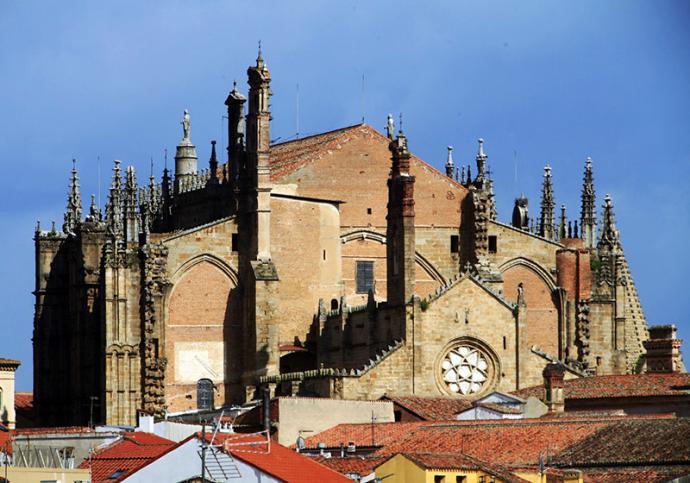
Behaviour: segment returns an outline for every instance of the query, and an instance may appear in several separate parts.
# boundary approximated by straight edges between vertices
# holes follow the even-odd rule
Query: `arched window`
[[[334,298],[334,299],[331,300],[331,310],[338,310],[338,300]]]
[[[204,378],[197,381],[197,409],[209,410],[214,408],[214,387],[213,383],[210,379]]]

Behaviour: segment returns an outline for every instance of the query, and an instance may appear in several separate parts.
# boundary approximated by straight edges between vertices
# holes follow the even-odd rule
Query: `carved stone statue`
[[[387,121],[387,135],[389,139],[393,139],[395,131],[394,122],[393,116],[390,114],[388,114]]]
[[[185,110],[184,112],[182,124],[183,128],[183,139],[188,140],[190,139],[190,118],[188,110]]]

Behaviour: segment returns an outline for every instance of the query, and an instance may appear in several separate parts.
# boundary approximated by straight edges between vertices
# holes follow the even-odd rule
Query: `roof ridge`
[[[343,127],[321,132],[312,134],[307,136],[297,138],[288,140],[278,143],[274,143],[270,145],[271,148],[279,146],[283,146],[292,143],[307,140],[316,137],[331,134],[337,133],[341,131],[346,131],[355,128],[363,126],[369,126],[365,123],[358,123]]]

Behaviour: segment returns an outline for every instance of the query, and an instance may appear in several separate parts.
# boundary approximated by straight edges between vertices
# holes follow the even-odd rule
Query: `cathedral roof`
[[[297,139],[274,144],[270,147],[271,181],[278,181],[285,176],[292,173],[300,168],[325,156],[334,150],[340,149],[343,144],[357,137],[366,136],[383,143],[387,146],[391,140],[368,124],[361,123]],[[462,185],[439,171],[431,165],[413,154],[410,160],[415,164],[431,174],[450,183],[460,190],[467,190]]]

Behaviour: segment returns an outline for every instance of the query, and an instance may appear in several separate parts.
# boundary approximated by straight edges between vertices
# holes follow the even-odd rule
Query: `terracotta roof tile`
[[[67,427],[49,427],[27,428],[19,428],[14,432],[18,435],[29,434],[29,435],[42,434],[62,434],[85,433],[95,433],[94,429],[89,427],[75,426],[69,426]]]
[[[455,419],[455,415],[472,407],[472,401],[464,399],[445,397],[396,396],[390,396],[386,395],[381,399],[387,399],[420,417],[423,420],[431,421],[434,420],[448,420]]]
[[[477,406],[482,407],[504,414],[522,414],[522,409],[514,407],[504,404],[487,402],[483,402],[478,404]]]
[[[342,458],[337,457],[331,458],[326,458],[318,456],[313,459],[328,467],[342,474],[355,473],[364,476],[371,474],[376,466],[383,462],[388,458],[384,456],[365,457],[353,456]]]
[[[91,483],[119,481],[129,476],[134,472],[157,458],[175,446],[174,442],[150,433],[138,432],[123,433],[122,438],[99,450],[81,464],[79,468],[91,468],[92,478]]]
[[[283,481],[290,482],[310,483],[333,482],[351,483],[351,481],[335,471],[308,457],[302,455],[275,442],[270,442],[270,452],[266,452],[267,444],[260,444],[265,440],[254,434],[217,433],[214,444],[230,444],[228,451],[235,457]],[[237,443],[255,443],[255,446],[245,445],[237,445]],[[206,438],[210,440],[210,434]]]
[[[670,396],[690,396],[690,373],[647,373],[643,374],[614,375],[585,377],[564,381],[564,394],[566,399],[584,399],[607,398]],[[512,394],[525,398],[532,396],[543,399],[543,385],[522,389]]]

